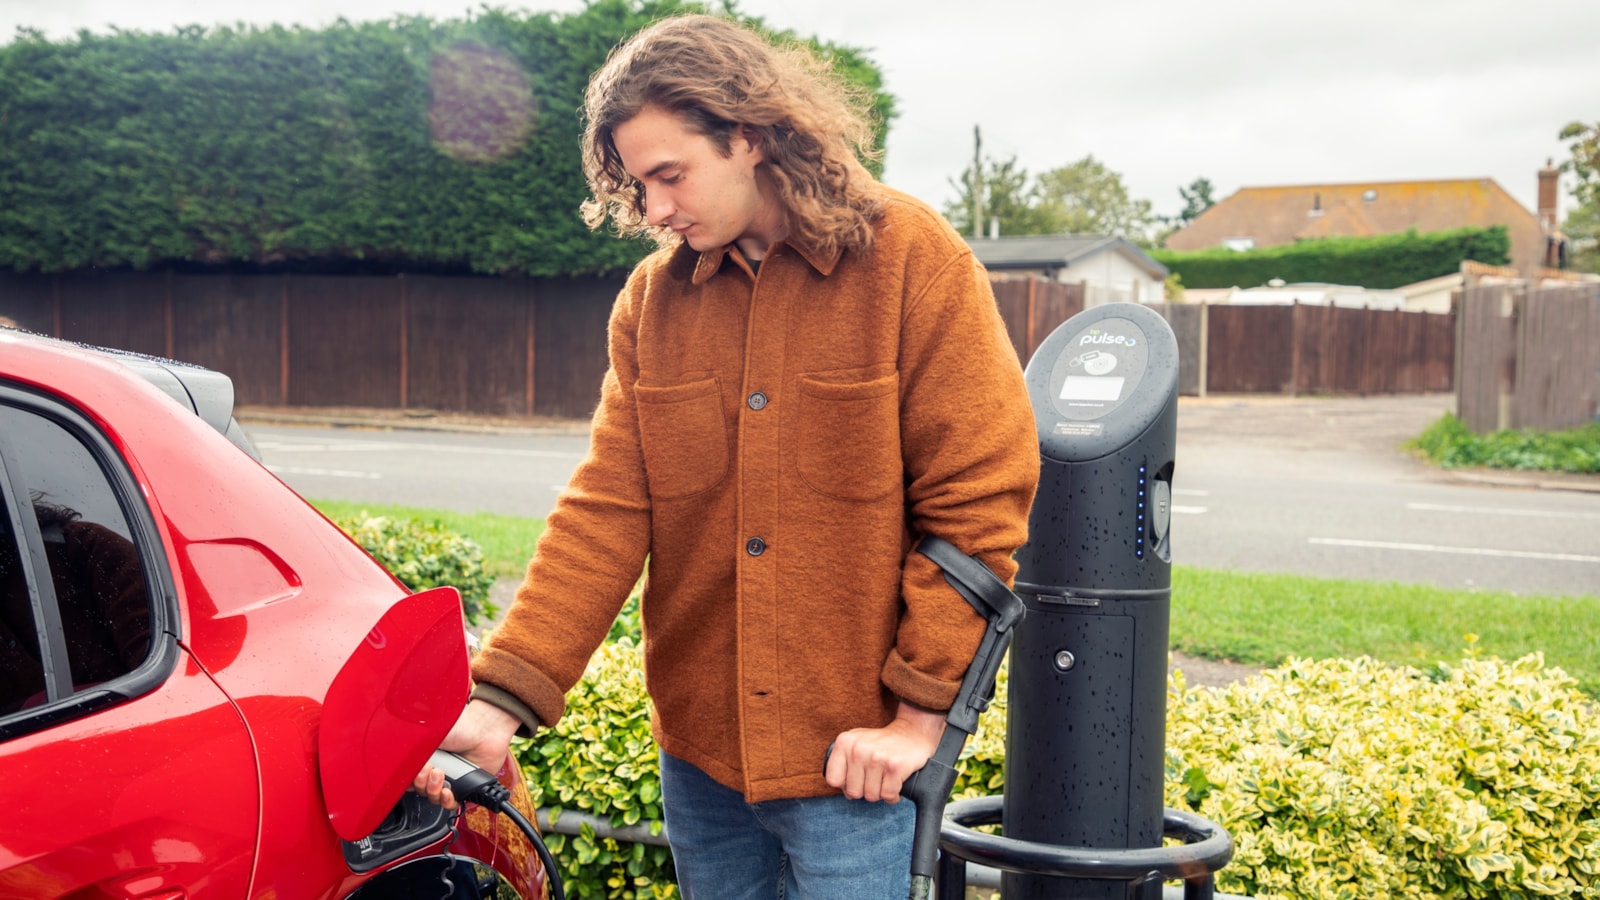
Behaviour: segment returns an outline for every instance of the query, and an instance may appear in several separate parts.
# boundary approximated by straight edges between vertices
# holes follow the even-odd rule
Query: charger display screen
[[[1120,396],[1126,378],[1118,376],[1086,376],[1068,375],[1065,380],[1060,395],[1061,400],[1104,401],[1116,401]]]

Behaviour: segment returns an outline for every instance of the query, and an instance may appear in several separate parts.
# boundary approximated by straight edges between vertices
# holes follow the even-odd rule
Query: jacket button
[[[766,545],[763,539],[759,537],[753,537],[748,540],[745,548],[748,554],[752,556],[759,556],[763,554],[766,548]]]
[[[769,402],[768,397],[762,392],[758,391],[751,394],[748,398],[747,402],[749,407],[753,410],[759,411],[765,408]]]

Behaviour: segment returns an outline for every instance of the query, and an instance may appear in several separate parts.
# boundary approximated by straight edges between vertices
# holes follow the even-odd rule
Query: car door
[[[173,898],[245,897],[250,883],[260,807],[250,736],[237,710],[191,655],[183,642],[180,600],[151,503],[107,434],[69,402],[0,379],[0,773],[0,896]]]

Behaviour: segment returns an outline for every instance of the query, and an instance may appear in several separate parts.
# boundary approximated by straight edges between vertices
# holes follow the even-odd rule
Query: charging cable
[[[474,803],[510,818],[531,842],[544,867],[551,900],[565,900],[562,882],[556,863],[534,825],[509,801],[510,791],[493,775],[451,752],[437,749],[433,754],[429,764],[442,771],[457,801],[461,803]]]

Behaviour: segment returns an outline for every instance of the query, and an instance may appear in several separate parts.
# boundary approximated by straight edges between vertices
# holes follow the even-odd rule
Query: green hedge
[[[1498,266],[1509,263],[1510,238],[1504,225],[1487,228],[1466,228],[1422,234],[1412,231],[1368,237],[1334,237],[1237,252],[1224,247],[1188,252],[1158,249],[1149,253],[1180,277],[1184,287],[1190,289],[1262,286],[1274,278],[1290,283],[1324,283],[1362,286],[1375,289],[1389,289],[1456,272],[1465,259]]]
[[[1424,670],[1384,666],[1370,659],[1294,661],[1223,689],[1191,688],[1175,674],[1168,695],[1166,805],[1192,810],[1226,827],[1236,845],[1235,860],[1218,875],[1218,890],[1267,898],[1446,897],[1511,899],[1544,896],[1600,897],[1600,715],[1571,679],[1534,655],[1510,663],[1469,653],[1461,661]],[[515,747],[540,806],[583,810],[620,826],[660,821],[659,772],[649,733],[640,658],[631,638],[604,646],[569,699],[569,713],[557,727]],[[664,849],[619,843],[587,835],[550,837],[572,897],[649,898],[674,897],[669,855]],[[1003,792],[1006,688],[1003,671],[995,702],[964,754],[956,797]]]
[[[678,0],[595,0],[578,13],[517,15],[487,8],[468,19],[436,22],[418,16],[322,29],[180,29],[171,34],[113,33],[58,43],[24,32],[0,53],[0,268],[44,271],[191,264],[335,268],[357,266],[551,276],[627,270],[648,248],[585,228],[577,211],[587,192],[579,163],[579,110],[587,78],[619,40],[661,15],[703,6]],[[853,48],[813,42],[850,80],[875,92],[883,124],[893,115],[878,69]]]
[[[440,524],[393,517],[374,517],[363,514],[334,520],[334,524],[350,536],[409,589],[419,591],[439,586],[455,586],[461,594],[464,619],[469,626],[493,621],[498,611],[489,600],[489,593],[495,579],[484,567],[484,554],[478,544],[445,528]]]
[[[542,730],[535,739],[514,741],[512,749],[524,770],[534,804],[551,810],[558,820],[561,810],[576,810],[609,820],[617,827],[647,824],[659,835],[662,817],[658,751],[650,732],[641,653],[631,636],[601,646],[577,687],[570,693],[567,712],[554,728]],[[583,835],[546,834],[545,841],[561,866],[565,892],[569,898],[614,898],[620,900],[678,897],[668,848],[599,838],[585,825]]]

